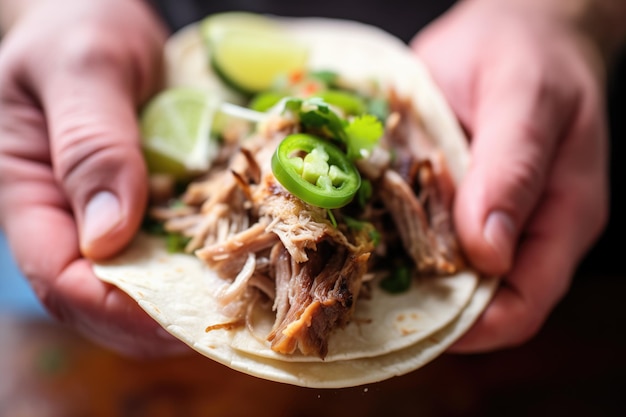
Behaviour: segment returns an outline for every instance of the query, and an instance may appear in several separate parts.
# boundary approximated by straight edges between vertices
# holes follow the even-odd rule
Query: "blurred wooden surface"
[[[466,356],[445,355],[416,372],[380,383],[340,390],[305,389],[261,380],[235,372],[196,354],[182,358],[141,362],[125,359],[91,344],[62,326],[45,320],[5,315],[0,315],[0,417],[90,417],[243,416],[464,416],[625,416],[626,412],[623,390],[626,371],[626,316],[624,298],[626,282],[622,277],[590,277],[576,280],[571,291],[536,338],[522,347],[496,353]]]

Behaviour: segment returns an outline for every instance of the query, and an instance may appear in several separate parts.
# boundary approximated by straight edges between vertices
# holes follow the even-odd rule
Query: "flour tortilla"
[[[330,362],[378,356],[406,348],[432,335],[453,321],[469,302],[475,291],[478,280],[476,274],[466,271],[450,277],[430,277],[417,280],[406,293],[395,295],[384,292],[374,282],[371,299],[358,299],[352,322],[330,337],[328,354],[323,360],[318,357],[298,354],[285,355],[272,351],[268,342],[262,339],[270,332],[275,315],[269,310],[256,315],[261,317],[255,325],[253,334],[245,327],[206,331],[207,327],[229,322],[233,319],[225,314],[216,296],[225,282],[193,256],[184,254],[169,254],[163,239],[141,233],[126,251],[114,260],[95,266],[96,275],[102,279],[118,286],[141,304],[162,326],[179,326],[182,340],[205,346],[227,345],[245,354],[283,361],[296,362]]]
[[[96,276],[117,286],[138,302],[140,306],[169,332],[203,355],[236,370],[268,380],[313,388],[338,388],[368,384],[405,374],[421,367],[441,354],[471,326],[489,301],[497,285],[497,279],[481,277],[468,303],[461,308],[457,316],[442,328],[417,342],[400,349],[381,355],[334,361],[291,361],[265,357],[232,347],[232,342],[238,332],[225,330],[205,332],[205,327],[211,323],[211,318],[220,316],[213,301],[212,287],[216,277],[194,257],[182,254],[168,254],[160,239],[140,234],[126,252],[114,260],[95,266]]]
[[[234,369],[263,378],[302,386],[334,388],[370,383],[412,371],[439,355],[469,328],[488,302],[495,288],[495,280],[482,277],[469,270],[449,277],[419,279],[406,294],[393,296],[375,287],[372,300],[358,300],[353,320],[347,327],[332,334],[329,343],[329,353],[325,359],[299,355],[282,355],[271,350],[268,343],[245,328],[205,331],[205,327],[229,321],[213,297],[222,282],[194,256],[181,254],[168,254],[160,239],[139,234],[126,252],[115,259],[95,266],[96,275],[124,290],[167,330],[199,352]],[[384,87],[392,87],[403,96],[411,100],[423,124],[445,156],[453,178],[458,184],[469,165],[467,143],[456,119],[422,65],[404,43],[379,29],[353,22],[316,18],[274,18],[289,32],[289,36],[310,46],[309,67],[314,70],[332,70],[353,81],[377,79]],[[173,36],[166,46],[165,55],[169,86],[192,86],[209,89],[227,100],[236,100],[233,95],[207,67],[208,58],[197,25],[191,25]],[[255,333],[271,326],[272,318],[261,315]]]

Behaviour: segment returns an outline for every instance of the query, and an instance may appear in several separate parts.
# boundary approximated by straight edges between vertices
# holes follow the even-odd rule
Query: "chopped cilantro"
[[[182,252],[187,244],[190,240],[190,238],[181,235],[176,233],[168,233],[166,236],[166,245],[168,253],[173,253]]]
[[[345,122],[336,114],[330,109],[329,104],[319,97],[315,97],[306,100],[295,98],[287,99],[285,103],[285,109],[297,113],[304,130],[337,140],[342,143],[347,143],[347,137],[344,128]]]
[[[141,225],[141,229],[147,233],[153,235],[161,236],[165,236],[166,232],[165,231],[162,223],[157,221],[153,219],[148,216],[145,216]]]
[[[371,114],[377,117],[381,121],[385,121],[389,114],[389,105],[387,100],[379,98],[375,98],[370,100],[367,104],[367,113]]]
[[[381,239],[381,235],[372,223],[355,219],[349,216],[343,216],[345,222],[349,229],[356,231],[366,230],[370,239],[374,246],[378,246]]]
[[[331,88],[335,86],[337,81],[339,77],[337,73],[332,71],[326,70],[321,70],[317,71],[314,71],[308,74],[313,78],[316,79],[324,83],[327,88]]]
[[[398,294],[407,291],[410,287],[412,280],[412,273],[411,269],[407,266],[399,266],[389,275],[383,279],[380,283],[380,287],[387,292],[393,294]]]
[[[370,239],[376,248],[378,246],[382,238],[381,234],[377,229],[372,226],[371,230],[369,231],[369,235]]]
[[[315,97],[308,99],[290,98],[285,101],[284,110],[296,113],[304,130],[316,134],[336,140],[346,147],[347,156],[353,160],[364,157],[375,147],[383,133],[384,129],[381,122],[374,115],[364,114],[356,117],[349,122],[339,117],[335,112],[330,109],[330,105],[320,97]]]
[[[368,156],[372,149],[376,146],[384,131],[382,124],[375,116],[369,114],[365,114],[355,118],[349,123],[345,129],[347,137],[347,157],[353,160]]]
[[[316,96],[322,98],[325,102],[342,110],[346,114],[355,116],[360,115],[366,112],[366,105],[364,100],[356,94],[341,90],[326,90],[316,94]]]
[[[165,230],[163,223],[157,221],[145,215],[141,228],[145,232],[152,235],[161,237],[165,239],[166,247],[168,253],[173,253],[182,252],[187,244],[190,240],[190,238],[181,235],[177,233],[172,233]],[[173,205],[182,204],[180,203],[174,202]]]

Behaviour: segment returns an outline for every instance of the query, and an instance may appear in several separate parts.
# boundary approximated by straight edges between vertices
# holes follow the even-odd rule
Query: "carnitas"
[[[227,148],[231,151],[218,160],[207,174],[190,184],[176,206],[154,206],[149,213],[152,217],[163,222],[166,230],[189,238],[185,251],[193,254],[231,284],[217,296],[234,321],[245,322],[250,309],[245,307],[260,296],[266,299],[275,313],[274,326],[266,338],[273,350],[282,354],[300,353],[324,358],[328,351],[328,341],[331,334],[351,321],[355,307],[377,269],[388,267],[391,253],[400,253],[413,264],[417,274],[452,274],[464,264],[454,234],[450,210],[454,188],[441,157],[409,104],[392,94],[391,111],[380,146],[367,158],[358,161],[359,172],[373,185],[372,194],[366,202],[354,202],[343,208],[330,211],[307,204],[287,191],[273,176],[270,164],[271,156],[282,138],[301,129],[297,121],[276,116],[265,124],[255,135]],[[353,227],[354,220],[368,227]]]

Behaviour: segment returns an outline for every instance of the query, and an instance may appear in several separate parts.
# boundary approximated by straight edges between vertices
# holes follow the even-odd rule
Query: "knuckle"
[[[42,305],[45,309],[53,318],[62,323],[70,324],[70,316],[67,311],[62,301],[50,291],[46,291],[42,293],[37,293],[39,299]]]
[[[507,211],[512,213],[516,213],[523,219],[539,197],[546,174],[542,168],[543,164],[538,163],[535,156],[526,154],[519,154],[516,156],[512,156],[511,159],[502,162],[508,164],[499,171],[507,174],[500,177],[500,181],[504,182],[503,186],[498,188],[507,190],[507,195],[503,196],[503,204],[507,204],[511,207],[506,207]]]
[[[111,36],[107,35],[106,30],[95,25],[90,26],[82,26],[75,29],[75,33],[67,37],[63,44],[62,52],[64,69],[73,73],[80,74],[86,72],[90,72],[119,67],[123,65],[125,61],[123,55],[125,48],[121,47],[118,43],[112,42]]]
[[[513,179],[521,186],[524,188],[537,188],[537,183],[542,181],[546,175],[546,170],[541,167],[546,166],[542,164],[543,155],[544,151],[542,147],[538,146],[534,147],[530,147],[522,153],[512,157],[509,163],[511,167]],[[532,138],[539,134],[531,130],[531,128],[527,128],[528,136]]]
[[[106,183],[106,179],[114,175],[132,157],[133,153],[129,152],[129,147],[123,142],[111,140],[102,132],[91,132],[85,135],[78,129],[72,131],[66,132],[65,140],[55,154],[56,158],[54,162],[55,176],[60,183],[64,184],[67,191],[72,192],[87,185],[89,181],[95,181],[100,184]]]
[[[22,271],[29,281],[35,295],[41,304],[48,313],[57,320],[63,323],[69,323],[71,320],[71,316],[65,304],[59,295],[55,287],[57,278],[48,276],[47,274],[27,265],[23,265]]]

